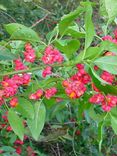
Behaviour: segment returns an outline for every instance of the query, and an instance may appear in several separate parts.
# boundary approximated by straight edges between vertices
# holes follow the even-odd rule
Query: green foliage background
[[[44,38],[46,34],[53,29],[53,28],[63,15],[68,13],[75,9],[78,5],[80,1],[81,0],[0,0],[0,40],[2,40],[7,34],[4,32],[3,27],[4,24],[16,22],[30,27],[31,26],[37,21],[43,18],[47,13],[48,15],[49,16],[35,27],[34,28],[39,35],[41,31],[42,38],[43,36]],[[72,141],[72,147],[71,147],[71,143],[68,142],[70,141],[65,141],[65,139],[60,139],[57,143],[56,141],[51,143],[51,142],[47,144],[45,142],[44,144],[40,143],[32,143],[32,146],[42,152],[47,153],[47,155],[55,155],[54,150],[56,151],[57,149],[57,144],[59,144],[60,149],[63,156],[70,155],[68,156],[74,155],[75,152],[71,151],[73,146],[74,151],[75,149],[79,149],[79,153],[77,154],[83,156],[88,155],[99,156],[98,150],[98,141],[96,137],[98,129],[96,123],[94,122],[90,119],[89,123],[85,122],[84,120],[84,124],[74,125],[69,126],[70,131],[71,130],[77,128],[77,129],[82,131],[82,135],[78,136]],[[117,139],[114,135],[112,131],[113,130],[109,128],[105,130],[107,134],[104,134],[104,142],[102,146],[103,153],[106,154],[113,152],[115,154],[117,154],[116,145],[116,139]],[[62,105],[59,109],[61,110],[61,119],[58,116],[58,120],[67,120],[66,119],[64,114],[66,113],[67,115],[68,110],[64,111],[64,113],[62,111]],[[44,130],[45,134],[49,132],[49,133],[53,133],[53,138],[54,136],[54,132],[53,132],[49,129],[49,125],[48,124]],[[98,15],[97,9],[95,7],[95,12],[94,17],[95,25],[99,22],[95,20]],[[75,107],[72,113],[72,117],[75,117],[75,113],[77,114]],[[92,1],[97,3],[98,5],[99,1],[97,0],[92,0]],[[67,129],[65,125],[63,127],[63,131]],[[6,139],[2,138],[2,142],[4,143]],[[66,136],[67,139],[70,140],[70,136]],[[58,125],[57,129],[62,128],[60,127],[62,126]],[[51,136],[47,137],[51,140]],[[97,30],[99,30],[99,28],[97,25]],[[91,112],[92,115],[95,112]],[[87,121],[89,120],[87,116]]]

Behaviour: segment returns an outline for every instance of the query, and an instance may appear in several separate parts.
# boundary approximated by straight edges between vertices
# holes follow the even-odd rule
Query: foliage
[[[30,27],[17,23],[4,24],[4,28],[6,35],[0,42],[0,63],[1,67],[0,80],[0,109],[1,120],[0,126],[2,141],[0,141],[0,149],[3,156],[7,155],[16,155],[21,154],[21,147],[23,152],[22,155],[45,155],[46,151],[42,150],[42,148],[38,149],[38,146],[50,146],[54,156],[55,152],[53,146],[55,145],[59,156],[61,153],[65,155],[64,150],[69,152],[69,155],[93,155],[97,156],[101,154],[104,155],[117,154],[116,146],[111,145],[116,145],[117,123],[117,63],[117,30],[114,31],[114,37],[107,35],[108,31],[108,27],[115,19],[117,15],[115,7],[117,3],[116,1],[106,1],[102,0],[100,7],[101,13],[106,24],[104,31],[106,36],[98,36],[92,19],[93,13],[93,8],[96,4],[89,1],[81,2],[75,10],[66,15],[64,15],[52,31],[50,31],[47,35],[38,33],[33,29],[36,25]],[[30,1],[22,1],[18,4],[29,2]],[[62,151],[61,145],[65,143]],[[5,10],[3,6],[1,10]],[[111,12],[109,8],[113,8]],[[81,19],[78,23],[77,19]]]

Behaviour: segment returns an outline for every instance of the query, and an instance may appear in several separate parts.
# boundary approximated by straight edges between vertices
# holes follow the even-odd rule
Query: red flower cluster
[[[38,90],[34,93],[29,96],[29,99],[37,100],[41,98],[43,94],[43,90],[40,89]]]
[[[14,144],[19,145],[23,145],[24,143],[24,142],[18,139],[14,142]]]
[[[11,132],[12,131],[12,127],[10,126],[9,126],[6,128],[7,132]]]
[[[20,146],[15,146],[16,152],[16,153],[20,155],[22,152],[22,150]]]
[[[36,57],[35,52],[35,51],[32,47],[30,43],[26,43],[25,46],[25,50],[24,55],[25,61],[32,63],[34,62]]]
[[[48,46],[45,51],[44,56],[42,58],[43,63],[46,64],[52,64],[58,62],[58,63],[62,63],[64,59],[64,58],[60,52],[56,49],[55,50],[52,46]]]
[[[77,98],[81,97],[85,92],[86,91],[86,87],[85,85],[89,83],[91,80],[90,76],[86,72],[84,68],[84,65],[82,64],[77,64],[76,67],[78,68],[78,72],[70,78],[71,79],[65,80],[63,81],[63,85],[66,89],[65,90],[66,93],[69,97],[74,99]]]
[[[85,93],[86,89],[85,85],[81,82],[79,81],[73,81],[67,80],[69,81],[66,80],[64,81],[63,82],[63,86],[66,87],[65,91],[67,95],[71,98],[76,99],[74,98],[79,98],[80,97]]]
[[[112,42],[116,44],[117,44],[117,29],[115,29],[114,33],[113,31],[114,35],[114,38],[111,38],[113,37],[109,35],[102,37],[103,40],[107,40]]]
[[[107,40],[112,42],[116,44],[117,44],[117,39],[115,37],[114,39],[109,35],[103,37],[102,38],[104,41]]]
[[[104,53],[104,56],[116,56],[116,54],[112,52],[107,51],[107,52]]]
[[[107,112],[108,112],[114,107],[117,105],[117,96],[114,96],[110,95],[104,96],[103,94],[99,93],[94,95],[89,99],[90,104],[91,103],[97,104],[101,104],[102,109]]]
[[[18,104],[18,99],[15,97],[13,97],[10,101],[10,106],[12,107],[16,107]]]
[[[111,84],[114,82],[115,78],[115,76],[110,73],[106,71],[103,71],[100,77],[107,82]]]
[[[4,98],[9,98],[13,96],[17,93],[18,89],[21,85],[28,85],[31,79],[30,75],[26,73],[20,76],[21,75],[15,75],[11,78],[7,77],[5,77],[1,83],[2,90],[0,90],[0,104],[3,104],[4,102]],[[17,105],[17,101],[16,98],[14,98],[10,101],[10,105],[13,106],[13,105]]]
[[[14,61],[15,68],[16,72],[18,70],[23,70],[27,69],[27,66],[24,65],[20,58],[15,60]]]
[[[53,88],[50,88],[46,90],[45,91],[45,96],[48,100],[49,99],[57,93],[57,89],[55,87],[51,87]],[[34,93],[29,96],[29,99],[36,100],[40,99],[44,93],[40,88],[39,90],[38,90]]]
[[[52,67],[48,66],[43,70],[42,75],[44,78],[48,75],[52,74]]]
[[[84,66],[83,64],[77,64],[76,67],[78,68],[78,72],[70,78],[72,81],[79,81],[83,83],[84,84],[88,84],[91,80],[91,79],[88,73],[85,71]]]
[[[45,96],[48,100],[49,99],[57,93],[57,89],[55,87],[51,87],[53,88],[50,88],[45,91]]]

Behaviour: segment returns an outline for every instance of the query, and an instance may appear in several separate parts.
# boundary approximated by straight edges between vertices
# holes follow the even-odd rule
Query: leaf
[[[116,135],[117,135],[117,117],[116,117],[111,114],[110,113],[111,117],[111,125]],[[117,112],[116,111],[116,113],[117,113]]]
[[[109,22],[112,22],[115,18],[117,15],[117,1],[115,0],[105,0],[104,3],[105,1],[105,5],[108,16],[109,20]]]
[[[8,11],[7,10],[7,9],[4,5],[0,4],[0,10]]]
[[[51,113],[51,118],[52,118],[59,112],[65,109],[66,107],[66,101],[62,101],[64,102],[61,102],[61,104],[56,104],[54,108]]]
[[[102,50],[103,51],[109,51],[114,53],[117,54],[117,45],[114,43],[110,41],[103,41],[102,43],[101,41],[100,47]]]
[[[88,111],[89,115],[91,119],[98,122],[98,123],[102,122],[103,118],[104,118],[104,114],[99,114],[94,111],[94,106],[91,106],[89,110]]]
[[[110,112],[112,116],[115,116],[113,117],[117,118],[117,107],[113,107],[115,108],[112,108]]]
[[[102,83],[106,84],[110,84],[104,80],[92,69],[92,72],[95,77],[96,78]]]
[[[102,51],[100,47],[89,47],[86,51],[85,53],[84,60],[93,60],[99,56],[100,54],[101,56]],[[83,59],[82,58],[84,54],[83,50],[81,53],[80,51],[80,53],[75,59],[75,61],[79,61]]]
[[[22,140],[23,140],[24,134],[24,127],[22,119],[20,118],[19,117],[16,113],[16,112],[12,110],[14,109],[10,109],[8,113],[8,119],[9,123],[16,135],[18,135],[18,137]]]
[[[11,35],[11,39],[16,40],[20,40],[34,42],[39,42],[40,39],[35,31],[30,28],[26,27],[26,26],[16,23],[13,23],[5,25],[5,28],[7,32]]]
[[[34,118],[32,120],[28,120],[28,125],[30,130],[32,134],[32,137],[37,141],[44,126],[45,118],[46,114],[46,110],[44,104],[39,102],[36,102],[34,106],[35,112]]]
[[[13,60],[18,57],[16,55],[11,53],[9,49],[3,46],[0,46],[0,60],[6,61],[7,60],[8,61]]]
[[[93,38],[95,34],[94,26],[92,20],[92,7],[90,2],[87,2],[86,5],[85,21],[85,29],[86,33],[85,38],[85,49],[87,49],[89,47],[93,40]]]
[[[61,35],[63,35],[66,31],[68,27],[69,26],[70,26],[75,19],[78,18],[79,15],[84,12],[84,8],[80,6],[78,8],[72,12],[68,14],[63,16],[59,24],[59,30]]]
[[[5,152],[13,152],[17,151],[13,148],[9,146],[2,146],[1,148],[0,146],[0,150],[3,150]]]
[[[57,40],[55,41],[55,45],[58,49],[64,53],[65,53],[68,58],[71,58],[76,51],[77,53],[77,49],[78,50],[80,46],[80,42],[79,41],[74,39],[75,40]]]
[[[25,26],[21,24],[17,23],[12,23],[4,25],[5,30],[11,35],[17,31],[23,28],[25,28]]]
[[[97,75],[99,77],[94,71],[91,67],[89,70],[89,73],[91,77],[93,82],[97,88],[107,94],[117,95],[117,87],[115,86],[110,85],[108,84],[104,84],[106,83],[102,84],[101,82],[103,82],[101,78],[99,79],[98,80]]]
[[[46,36],[47,40],[50,41],[54,38],[52,37],[55,37],[58,33],[58,27],[55,27],[54,30],[49,32]]]
[[[66,35],[77,38],[85,38],[85,32],[79,30],[78,25],[76,24],[73,26],[69,26],[67,30],[66,28],[65,36]]]
[[[106,18],[108,17],[108,14],[106,10],[105,4],[105,0],[100,0],[100,15]]]
[[[96,65],[103,70],[107,71],[108,72],[113,74],[117,74],[117,56],[105,56],[100,58],[99,58],[94,61],[95,66]]]
[[[103,53],[102,52],[102,51],[100,47],[89,47],[86,51],[84,60],[85,59],[87,59],[92,60],[96,58]]]
[[[34,117],[34,110],[32,105],[31,102],[24,98],[18,98],[18,104],[16,108],[15,107],[16,111],[19,111],[17,112],[22,113],[20,114],[27,118],[29,119],[33,119]]]

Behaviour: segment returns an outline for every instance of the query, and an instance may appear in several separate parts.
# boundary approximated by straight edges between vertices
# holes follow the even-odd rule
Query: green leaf
[[[106,0],[104,1],[107,13],[108,14],[109,22],[112,22],[115,18],[117,15],[117,0]]]
[[[102,43],[101,41],[100,47],[102,51],[107,51],[112,52],[116,54],[117,54],[117,45],[116,44],[109,41],[103,41]]]
[[[86,33],[85,38],[85,49],[87,49],[89,47],[93,40],[95,33],[94,26],[92,20],[92,7],[90,2],[87,2],[86,5],[85,22],[85,29]]]
[[[47,40],[50,42],[53,38],[54,37],[58,34],[58,27],[55,27],[54,30],[49,32],[46,36]]]
[[[18,57],[16,55],[11,53],[9,49],[3,46],[0,46],[0,60],[2,60],[6,61],[7,60],[8,61],[13,60]]]
[[[100,15],[106,18],[108,17],[108,14],[106,10],[105,4],[105,0],[100,0],[100,8],[99,12],[100,10]]]
[[[5,152],[15,152],[15,149],[9,146],[2,146],[1,148],[0,146],[0,150],[3,150]]]
[[[102,83],[106,84],[110,84],[109,83],[105,81],[92,69],[92,72],[95,77],[96,78]]]
[[[89,115],[91,119],[98,122],[98,123],[102,122],[103,118],[104,118],[104,114],[100,114],[95,112],[94,110],[94,106],[91,106],[89,110],[88,111]]]
[[[111,117],[111,125],[116,135],[117,135],[117,117],[116,117],[111,114],[110,113]],[[117,113],[117,112],[116,111],[116,113]]]
[[[79,41],[74,39],[75,40],[57,40],[55,41],[55,45],[58,49],[64,53],[65,53],[68,58],[71,58],[76,51],[77,53],[77,49],[78,50],[80,46],[80,42]]]
[[[4,5],[0,4],[0,10],[8,11],[7,10],[7,9]]]
[[[46,111],[44,104],[39,102],[36,102],[34,106],[35,112],[34,118],[32,120],[28,120],[28,125],[30,130],[32,134],[32,136],[35,140],[39,140],[38,139],[42,130],[44,126],[45,121]]]
[[[5,28],[7,32],[11,35],[11,39],[16,40],[20,40],[34,42],[39,42],[40,39],[35,31],[30,28],[26,27],[26,26],[16,23],[13,23],[5,25]]]
[[[66,107],[66,101],[62,102],[60,103],[62,104],[56,104],[54,109],[52,110],[51,114],[51,118],[55,117],[56,114],[61,111],[65,109]]]
[[[31,102],[26,99],[22,98],[18,98],[18,104],[16,108],[15,108],[17,112],[22,113],[20,114],[29,119],[33,119],[34,117],[34,110],[32,105]]]
[[[84,12],[84,8],[80,6],[76,9],[76,10],[68,14],[63,16],[59,24],[59,28],[60,34],[62,34],[63,35],[66,31],[68,27],[69,26],[70,26],[75,19],[78,18],[79,15]]]
[[[108,72],[113,74],[117,74],[117,56],[105,56],[100,58],[99,58],[94,61],[95,66],[96,65],[103,70],[108,71]]]
[[[102,52],[102,51],[100,47],[89,47],[86,51],[85,53],[84,60],[93,60],[98,57],[99,57],[100,54],[101,56]],[[78,61],[79,63],[80,59],[81,61],[84,54],[83,50],[81,53],[80,51],[80,53],[75,59],[75,61]]]
[[[112,116],[115,116],[113,117],[117,118],[117,107],[113,107],[115,108],[112,108],[110,112]]]
[[[24,134],[24,129],[23,120],[20,118],[19,117],[15,111],[12,110],[14,109],[10,109],[8,113],[8,119],[9,123],[16,135],[18,135],[18,137],[22,140],[23,140]]]
[[[106,94],[108,94],[117,95],[117,87],[115,86],[114,86],[107,84],[103,83],[106,81],[103,82],[101,78],[99,79],[98,80],[97,75],[99,77],[91,67],[89,70],[89,73],[91,77],[93,82],[98,89],[102,91]]]
[[[23,28],[25,28],[25,26],[21,24],[17,23],[12,23],[4,25],[5,30],[11,35],[17,31]]]
[[[79,30],[78,25],[76,24],[72,26],[67,27],[69,28],[67,29],[66,30],[65,35],[66,35],[77,38],[85,38],[85,32]]]
[[[17,151],[13,148],[9,146],[2,146],[1,148],[0,146],[0,150],[3,150],[5,152],[13,152]]]

